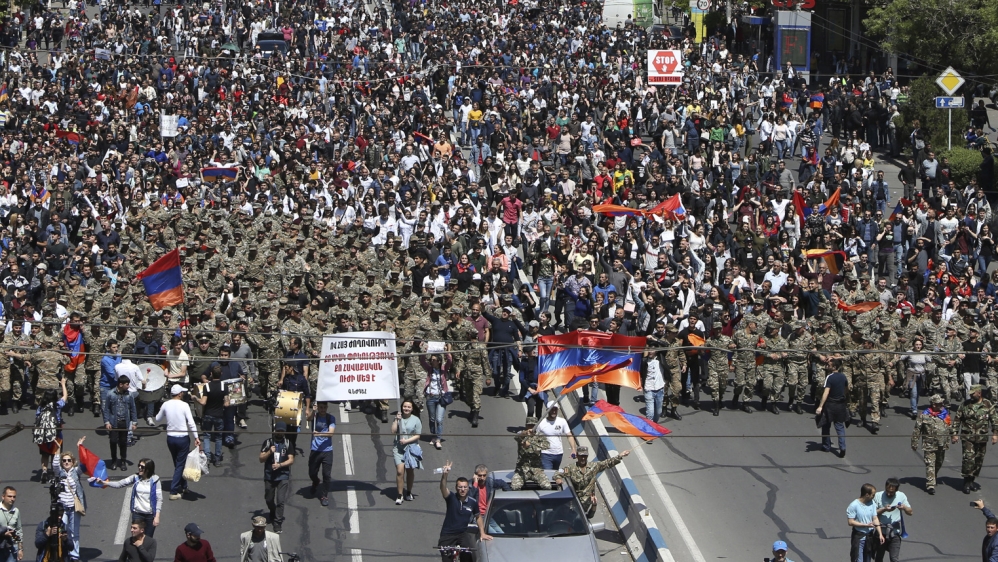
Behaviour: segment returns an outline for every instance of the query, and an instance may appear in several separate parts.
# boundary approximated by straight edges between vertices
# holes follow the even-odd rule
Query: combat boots
[[[471,415],[471,426],[476,429],[479,425],[479,411],[477,410],[472,410]]]
[[[964,494],[970,494],[974,490],[973,481],[974,479],[971,477],[965,477],[963,485],[962,490]]]
[[[701,409],[700,404],[700,389],[698,384],[693,390],[693,403],[692,405],[693,409],[698,411]]]
[[[735,410],[739,408],[738,404],[739,398],[742,394],[743,386],[735,386],[734,390],[734,394],[731,401],[730,405],[730,409]]]
[[[712,413],[713,411],[713,416],[719,416],[719,414],[721,406],[721,401],[719,400],[715,400],[714,403]]]
[[[679,414],[678,410],[678,406],[673,406],[672,410],[671,411],[671,415],[675,420],[680,421],[682,420],[682,416]]]

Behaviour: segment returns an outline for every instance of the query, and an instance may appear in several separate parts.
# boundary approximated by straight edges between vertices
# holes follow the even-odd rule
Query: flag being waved
[[[586,421],[604,417],[614,427],[625,434],[647,440],[654,439],[670,434],[670,430],[640,415],[626,413],[621,407],[610,404],[604,400],[598,400],[594,405],[590,406],[587,412],[582,419]]]
[[[148,298],[154,309],[158,311],[168,306],[183,304],[184,300],[182,277],[178,250],[174,249],[155,262],[137,275],[137,279],[142,281]]]
[[[640,375],[641,355],[646,345],[646,338],[589,331],[573,331],[561,335],[541,336],[538,340],[538,392],[560,386],[577,387],[594,381],[636,388],[640,388]]]
[[[103,460],[98,456],[90,451],[85,447],[81,443],[78,447],[78,456],[80,460],[80,464],[84,469],[87,475],[96,479],[90,482],[90,486],[100,488],[107,487],[95,481],[100,480],[106,481],[108,477],[106,466]]]

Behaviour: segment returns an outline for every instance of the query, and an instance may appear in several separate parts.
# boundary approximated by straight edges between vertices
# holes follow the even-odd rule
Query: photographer
[[[72,548],[72,544],[69,536],[61,522],[54,523],[51,517],[40,522],[36,528],[35,537],[35,545],[38,550],[36,562],[67,562],[71,559],[69,554]],[[54,537],[57,533],[59,537],[58,542]],[[50,545],[53,550],[50,555]]]
[[[3,494],[0,500],[0,562],[18,562],[23,560],[23,548],[22,544],[23,534],[20,512],[14,505],[17,493],[14,487],[8,486],[3,489]]]

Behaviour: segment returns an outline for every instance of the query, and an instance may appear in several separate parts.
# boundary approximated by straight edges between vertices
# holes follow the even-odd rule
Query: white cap
[[[549,410],[553,408],[558,408],[558,403],[554,400],[549,400],[546,405],[546,408]]]
[[[181,394],[187,390],[182,386],[178,384],[174,384],[171,388],[171,395],[174,396]]]

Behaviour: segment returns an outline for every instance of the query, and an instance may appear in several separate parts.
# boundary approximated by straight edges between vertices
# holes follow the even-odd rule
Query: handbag
[[[450,405],[454,402],[453,393],[449,392],[444,392],[441,396],[440,401],[445,407]]]
[[[74,511],[81,516],[85,516],[86,514],[85,509],[83,505],[78,496],[74,496]]]

